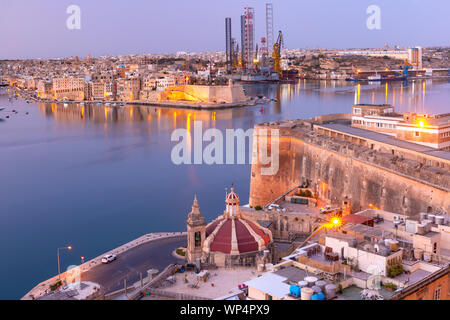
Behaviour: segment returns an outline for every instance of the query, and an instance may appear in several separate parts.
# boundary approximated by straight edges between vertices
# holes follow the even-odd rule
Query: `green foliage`
[[[385,283],[387,284],[383,284],[383,287],[387,289],[395,291],[396,289],[397,291],[397,286],[395,284],[389,283]]]
[[[388,268],[387,273],[388,271],[388,276],[393,278],[403,273],[403,266],[401,264],[397,264],[389,267]]]
[[[53,284],[52,284],[49,286],[51,291],[54,291],[58,289],[62,284],[61,280],[59,280],[59,281]]]
[[[258,205],[257,206],[256,205],[254,209],[258,211],[262,210],[262,207]]]
[[[185,251],[180,248],[176,250],[176,253],[181,256],[185,256],[186,255]]]

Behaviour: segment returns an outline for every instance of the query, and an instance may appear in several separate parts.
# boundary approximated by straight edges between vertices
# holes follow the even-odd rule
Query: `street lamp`
[[[62,249],[66,249],[70,251],[72,248],[72,246],[66,246],[68,247],[63,247],[57,248],[57,252],[58,268],[58,280],[60,280],[60,256],[59,251]]]
[[[307,242],[320,232],[324,228],[329,230],[333,229],[336,230],[340,228],[344,223],[342,219],[338,216],[333,216],[328,219],[318,218],[323,221],[322,225],[320,225],[309,237],[308,235],[307,239],[298,247],[301,248],[306,245]]]

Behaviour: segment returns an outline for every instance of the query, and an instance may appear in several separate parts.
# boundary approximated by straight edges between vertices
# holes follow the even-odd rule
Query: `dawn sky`
[[[256,40],[265,35],[265,0],[259,0],[131,0],[125,1],[107,0],[0,0],[0,59],[52,57],[87,56],[148,53],[223,51],[225,46],[224,35],[224,17],[232,17],[233,37],[239,39],[239,18],[245,5],[254,6],[256,13]],[[398,45],[402,47],[417,45],[425,46],[450,45],[450,1],[446,0],[309,0],[273,0],[275,33],[279,30],[283,30],[286,48],[339,48],[382,47],[386,42],[391,46]],[[378,5],[381,9],[381,30],[369,30],[365,24],[369,15],[365,13],[369,5]],[[69,30],[65,25],[69,16],[66,12],[67,7],[74,4],[81,8],[81,30]]]

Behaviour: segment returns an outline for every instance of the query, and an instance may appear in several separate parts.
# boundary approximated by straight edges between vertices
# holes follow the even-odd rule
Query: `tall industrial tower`
[[[225,18],[225,31],[226,51],[226,60],[227,70],[230,71],[232,70],[233,58],[233,52],[232,33],[231,18],[226,17],[228,18]]]
[[[244,49],[245,35],[245,16],[243,15],[242,14],[240,18],[241,26],[241,58],[240,56],[241,65],[242,69],[245,69],[245,53]]]
[[[266,3],[266,41],[269,53],[273,50],[274,40],[274,36],[273,15],[273,4],[271,3]]]
[[[244,14],[243,19],[241,15],[241,37],[243,40],[242,44],[243,54],[243,59],[242,64],[243,68],[248,69],[252,69],[253,65],[254,52],[255,48],[255,28],[254,24],[255,20],[255,13],[254,8],[250,7],[244,7]]]

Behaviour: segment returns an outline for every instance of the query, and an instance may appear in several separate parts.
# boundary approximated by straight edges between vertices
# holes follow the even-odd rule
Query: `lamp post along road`
[[[60,280],[60,252],[61,249],[66,249],[70,251],[73,248],[70,246],[66,246],[68,247],[63,247],[57,248],[57,252],[58,268],[58,280]]]

